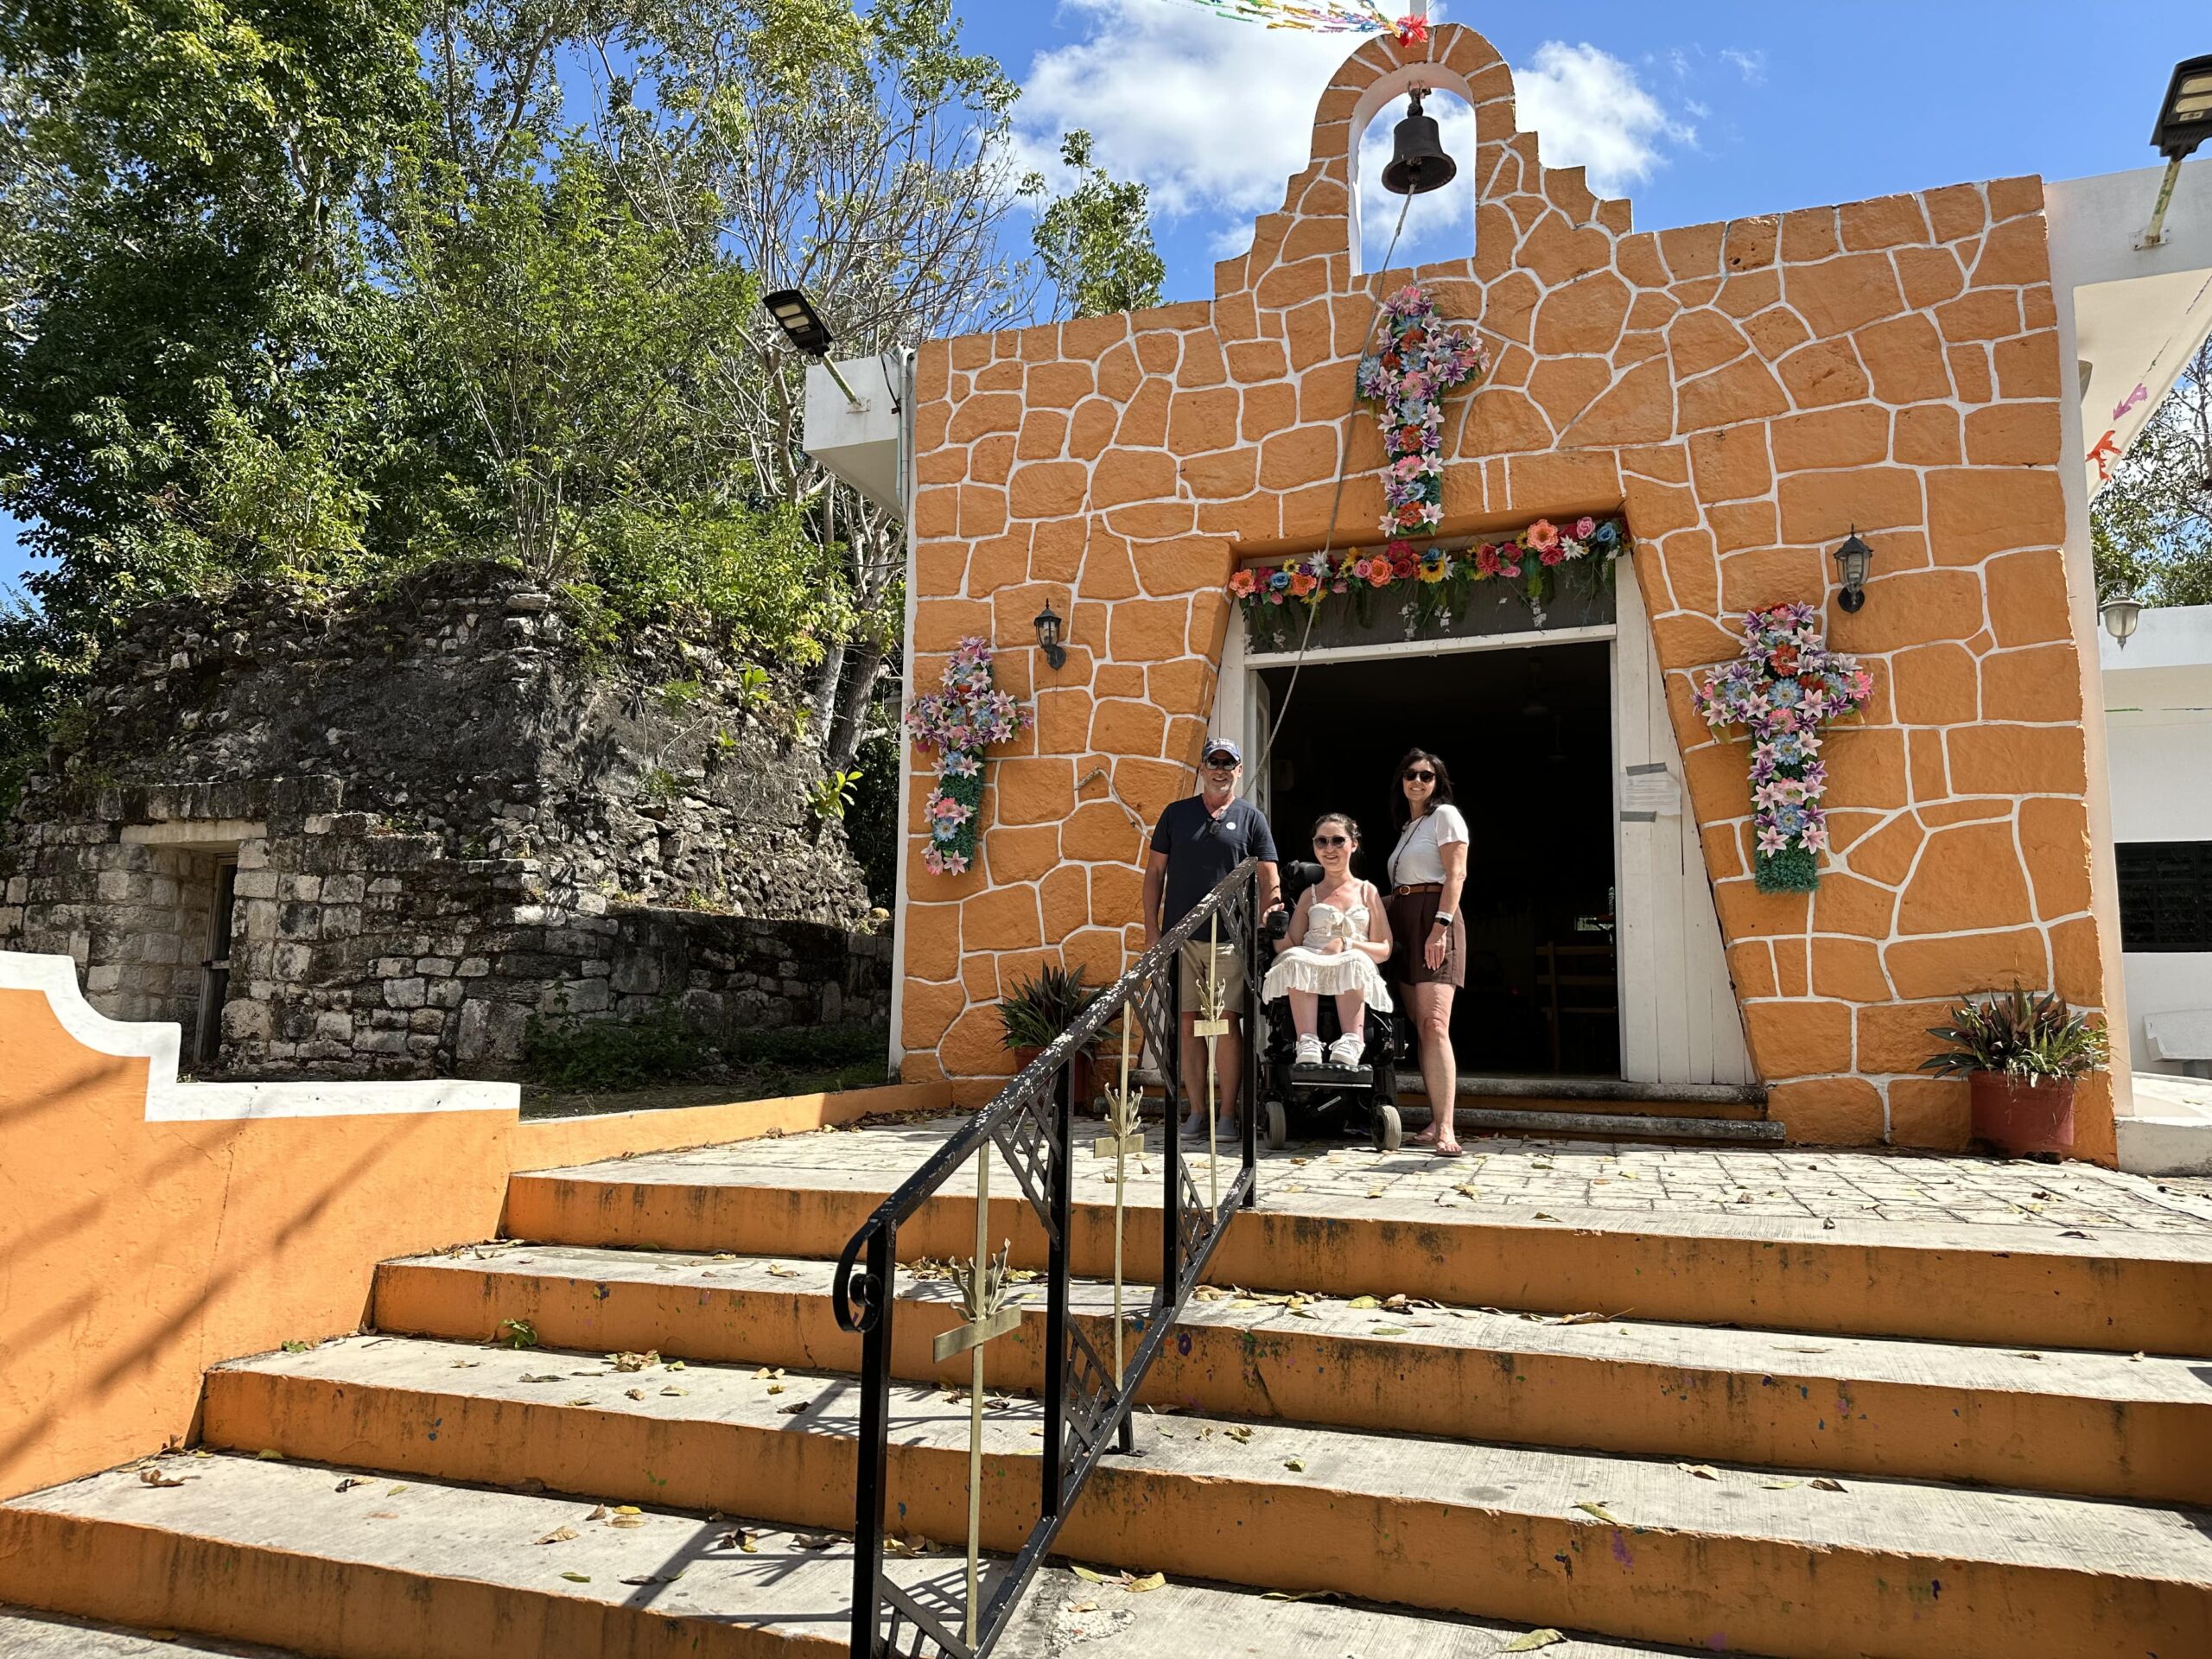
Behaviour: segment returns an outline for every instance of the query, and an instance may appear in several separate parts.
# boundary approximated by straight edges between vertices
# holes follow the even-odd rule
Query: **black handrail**
[[[899,1659],[902,1618],[912,1626],[912,1658],[980,1659],[991,1649],[1109,1440],[1131,1450],[1130,1413],[1138,1389],[1237,1208],[1255,1203],[1255,1066],[1242,1068],[1237,1173],[1214,1208],[1192,1179],[1179,1147],[1181,1027],[1178,963],[1185,944],[1217,933],[1243,958],[1242,1039],[1249,1044],[1258,1007],[1257,861],[1245,860],[1100,995],[1071,1025],[876,1209],[840,1254],[833,1294],[839,1325],[862,1337],[851,1655],[856,1659]],[[988,1141],[995,1144],[1035,1211],[1048,1240],[1044,1452],[1039,1519],[982,1611],[973,1647],[887,1577],[883,1566],[897,1230]],[[1134,1009],[1166,1084],[1160,1274],[1126,1371],[1119,1377],[1069,1315],[1074,1104],[1071,1060],[1128,1009]]]

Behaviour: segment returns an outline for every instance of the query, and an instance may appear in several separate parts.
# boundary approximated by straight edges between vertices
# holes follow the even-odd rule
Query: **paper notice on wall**
[[[1652,822],[1662,817],[1679,816],[1681,809],[1679,781],[1662,762],[1629,766],[1624,770],[1620,793],[1622,821],[1634,823]]]

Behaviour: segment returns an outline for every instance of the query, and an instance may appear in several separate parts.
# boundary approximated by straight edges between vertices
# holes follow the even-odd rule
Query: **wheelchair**
[[[1287,1144],[1292,1130],[1348,1136],[1364,1135],[1378,1152],[1396,1151],[1402,1142],[1402,1125],[1396,1104],[1399,1065],[1408,1058],[1407,1035],[1396,1014],[1365,1009],[1365,1050],[1359,1065],[1299,1065],[1295,1059],[1296,1035],[1287,996],[1263,1005],[1264,1039],[1256,1045],[1257,1095],[1268,1147],[1279,1150]],[[1294,861],[1282,865],[1282,909],[1268,918],[1262,931],[1262,972],[1272,957],[1272,942],[1286,934],[1292,910],[1306,887],[1320,880],[1319,864]],[[1318,1029],[1325,1046],[1342,1034],[1333,1000],[1324,997],[1319,1003]]]

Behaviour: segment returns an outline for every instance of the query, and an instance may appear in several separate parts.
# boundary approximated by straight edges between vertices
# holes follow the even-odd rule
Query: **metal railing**
[[[1142,1381],[1236,1210],[1255,1203],[1255,1070],[1248,1050],[1257,1010],[1257,861],[1247,859],[1099,995],[1083,1014],[876,1209],[842,1251],[833,1291],[839,1325],[862,1336],[851,1652],[855,1659],[982,1659],[1004,1631],[1026,1586],[1051,1549],[1071,1506],[1109,1445],[1132,1450],[1131,1410]],[[883,1569],[898,1229],[986,1145],[995,1147],[1014,1176],[1047,1239],[1043,1446],[1038,1519],[979,1609],[972,1581],[965,1619],[948,1622],[891,1580]],[[1141,1334],[1120,1373],[1070,1316],[1075,1126],[1071,1061],[1127,1012],[1135,1014],[1166,1087],[1160,1275],[1148,1307],[1130,1321]],[[1192,940],[1234,947],[1243,964],[1243,989],[1226,1011],[1241,1012],[1247,1062],[1242,1071],[1233,1177],[1212,1202],[1179,1142],[1182,1054],[1179,958]]]

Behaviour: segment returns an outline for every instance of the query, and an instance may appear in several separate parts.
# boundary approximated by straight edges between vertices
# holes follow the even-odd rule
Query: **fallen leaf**
[[[1073,1564],[1071,1569],[1078,1579],[1088,1583],[1103,1585],[1109,1581],[1107,1575],[1078,1564]]]
[[[752,1374],[753,1380],[771,1380],[782,1377],[785,1374],[783,1368],[771,1368],[763,1366]]]
[[[1077,1614],[1090,1612],[1096,1610],[1098,1604],[1094,1601],[1083,1601],[1073,1605],[1068,1609],[1069,1612]]]
[[[1533,1218],[1539,1220],[1556,1222],[1560,1218],[1547,1212],[1535,1212]]]
[[[1586,1311],[1557,1318],[1550,1322],[1561,1325],[1581,1325],[1610,1322],[1610,1316],[1595,1311]]]
[[[1844,1492],[1846,1489],[1840,1482],[1829,1478],[1823,1477],[1814,1478],[1809,1484],[1814,1490],[1830,1492]]]
[[[644,1574],[622,1578],[620,1582],[625,1586],[646,1586],[673,1581],[674,1575]]]
[[[392,1485],[388,1489],[387,1497],[396,1496],[408,1489],[408,1483],[398,1483]]]
[[[1721,1478],[1718,1471],[1707,1465],[1679,1463],[1677,1468],[1700,1479],[1719,1481]]]
[[[626,1397],[634,1401],[643,1401],[645,1397],[644,1390],[639,1388],[632,1388],[624,1391]]]
[[[569,1407],[588,1407],[595,1403],[590,1397],[579,1397],[569,1398],[565,1403]]]
[[[1284,1460],[1284,1468],[1294,1472],[1304,1472],[1306,1466],[1302,1459],[1292,1458]]]
[[[664,1388],[660,1392],[663,1396],[683,1396],[688,1395],[688,1389],[671,1386]]]
[[[1530,1630],[1497,1651],[1509,1653],[1534,1651],[1563,1643],[1566,1639],[1562,1632],[1555,1629],[1546,1628]]]
[[[686,1369],[685,1362],[679,1360],[664,1362],[664,1369],[671,1372],[683,1370]]]
[[[1228,1437],[1242,1444],[1249,1443],[1254,1431],[1248,1426],[1238,1425],[1229,1428],[1224,1431]]]
[[[744,1553],[757,1554],[759,1534],[752,1530],[733,1529],[721,1535],[715,1541],[715,1547],[720,1548],[734,1548]]]
[[[780,1395],[785,1391],[784,1384],[779,1383],[772,1383],[766,1392],[770,1395]]]
[[[779,1263],[771,1263],[766,1270],[770,1275],[783,1278],[801,1276],[798,1271],[785,1267]]]
[[[141,1483],[156,1488],[171,1488],[181,1486],[185,1483],[183,1478],[165,1476],[155,1468],[146,1467],[138,1471]]]
[[[279,1461],[283,1460],[284,1455],[281,1451],[275,1448],[264,1448],[257,1453],[257,1460]]]
[[[800,1549],[810,1551],[817,1551],[828,1548],[842,1541],[836,1534],[800,1534],[796,1535],[795,1541]]]
[[[1794,1489],[1804,1484],[1802,1480],[1784,1478],[1768,1478],[1760,1480],[1759,1484],[1764,1489],[1776,1491]]]
[[[926,1536],[916,1535],[903,1538],[894,1536],[887,1539],[884,1546],[887,1554],[901,1559],[913,1559],[929,1554],[936,1547]]]
[[[1391,1336],[1406,1333],[1406,1327],[1393,1325],[1378,1325],[1371,1328],[1370,1334],[1378,1336]]]
[[[608,1363],[617,1373],[638,1372],[659,1363],[659,1356],[656,1351],[648,1351],[643,1353],[622,1352],[607,1355]]]
[[[800,1401],[779,1408],[779,1414],[798,1414],[804,1412],[812,1402],[809,1401]]]
[[[589,1575],[572,1571],[563,1571],[559,1575],[562,1579],[576,1583],[591,1583]]]
[[[602,1503],[595,1505],[594,1509],[586,1517],[587,1521],[601,1521],[606,1519],[610,1512],[607,1506]]]
[[[1155,1572],[1141,1577],[1125,1580],[1124,1587],[1131,1593],[1141,1593],[1155,1590],[1164,1586],[1166,1581],[1163,1573]]]
[[[1623,1523],[1600,1503],[1591,1502],[1581,1502],[1573,1505],[1576,1510],[1585,1512],[1605,1522],[1617,1526]]]
[[[533,1541],[535,1544],[541,1546],[551,1545],[573,1540],[578,1535],[574,1528],[563,1525],[550,1531]]]
[[[355,1487],[367,1484],[365,1478],[348,1477],[341,1479],[334,1490],[339,1493],[343,1493]]]
[[[1280,1600],[1288,1602],[1302,1602],[1320,1600],[1333,1601],[1342,1600],[1340,1592],[1325,1590],[1315,1590],[1292,1592],[1277,1590],[1263,1592],[1261,1599]]]
[[[617,1516],[609,1521],[608,1525],[613,1529],[632,1529],[645,1526],[645,1519],[642,1516],[632,1514],[625,1516]]]
[[[519,1380],[524,1383],[544,1383],[561,1380],[557,1374],[543,1374],[541,1375],[525,1375]]]
[[[1352,1299],[1346,1306],[1354,1310],[1365,1310],[1377,1308],[1382,1305],[1376,1297],[1370,1295],[1363,1295]]]

